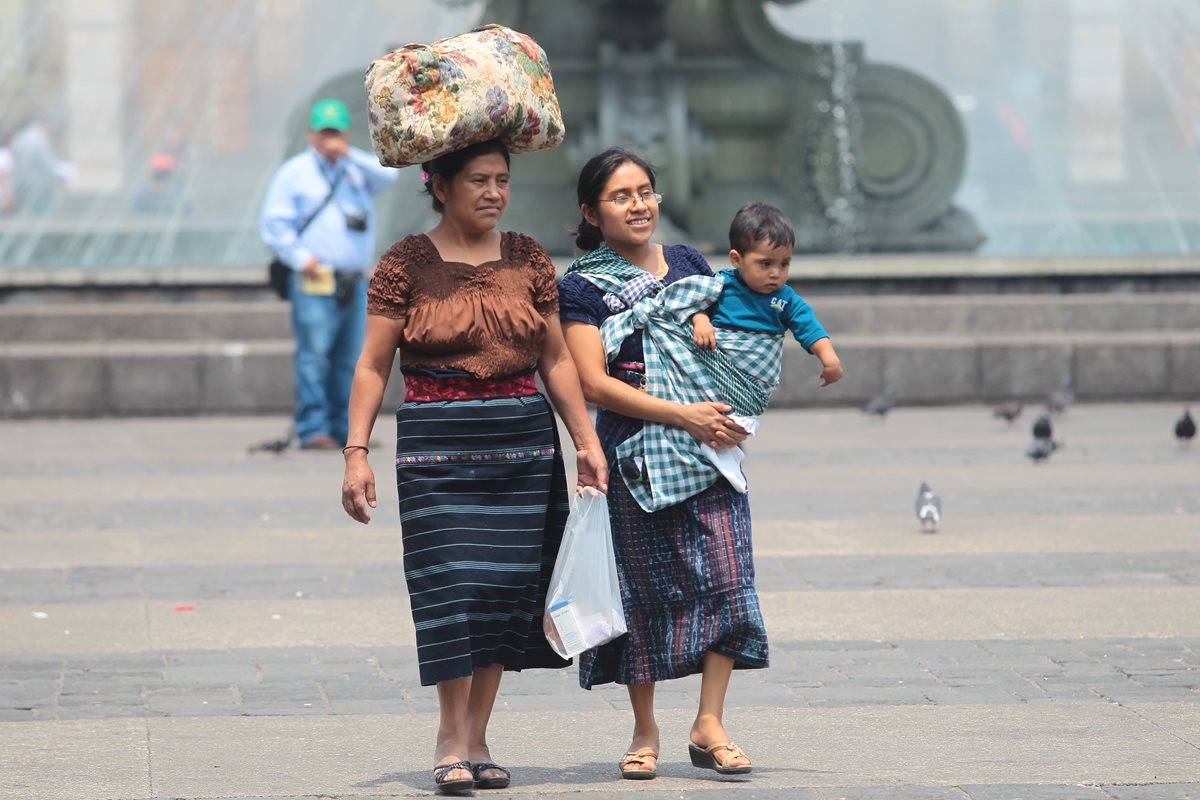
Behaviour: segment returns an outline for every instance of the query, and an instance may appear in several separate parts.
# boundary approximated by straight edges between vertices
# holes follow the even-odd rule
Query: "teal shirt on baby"
[[[748,287],[736,269],[727,269],[720,272],[724,280],[724,285],[711,317],[712,325],[717,328],[741,331],[782,334],[790,330],[797,341],[808,351],[814,343],[829,336],[809,305],[787,285],[769,294],[759,294]]]

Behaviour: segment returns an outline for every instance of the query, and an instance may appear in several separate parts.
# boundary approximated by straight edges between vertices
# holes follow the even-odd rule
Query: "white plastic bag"
[[[627,630],[620,593],[606,495],[590,487],[586,487],[573,498],[560,549],[549,585],[544,620],[544,632],[553,650],[565,659],[625,634]]]

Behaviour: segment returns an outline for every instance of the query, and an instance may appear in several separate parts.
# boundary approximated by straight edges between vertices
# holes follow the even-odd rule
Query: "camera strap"
[[[307,228],[330,202],[333,198],[338,184],[345,173],[345,169],[337,174],[336,178],[330,184],[329,193],[317,208],[304,222],[297,230],[297,237],[301,236]],[[324,178],[323,170],[322,174]]]

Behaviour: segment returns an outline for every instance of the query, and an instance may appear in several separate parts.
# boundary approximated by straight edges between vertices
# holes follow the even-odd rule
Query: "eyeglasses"
[[[609,199],[603,199],[599,202],[609,202],[615,205],[618,209],[623,209],[631,206],[635,200],[639,200],[645,205],[650,205],[652,201],[654,204],[662,203],[663,195],[657,192],[644,192],[636,196],[622,195]]]

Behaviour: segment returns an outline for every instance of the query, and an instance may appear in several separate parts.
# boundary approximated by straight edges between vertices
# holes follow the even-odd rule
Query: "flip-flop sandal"
[[[470,795],[475,783],[472,778],[449,781],[445,778],[449,773],[459,769],[472,771],[472,763],[464,760],[448,764],[436,766],[433,771],[436,793],[440,795],[446,795],[459,796]]]
[[[622,778],[633,780],[648,780],[656,777],[656,769],[647,770],[643,769],[625,769],[629,765],[643,765],[648,763],[648,759],[653,758],[657,764],[658,755],[652,748],[646,747],[635,751],[627,752],[622,758],[618,765],[620,769]]]
[[[738,757],[750,759],[741,748],[731,742],[720,742],[710,745],[705,749],[689,741],[689,754],[692,765],[698,768],[713,770],[720,774],[729,775],[744,774],[752,772],[752,764],[746,764],[735,766],[728,765]],[[723,758],[718,758],[714,751],[723,749],[726,751]]]
[[[501,789],[509,787],[511,780],[511,772],[506,768],[491,762],[473,763],[471,770],[474,777],[473,785],[475,789]],[[498,770],[504,773],[503,777],[480,778],[481,773],[489,770]]]

